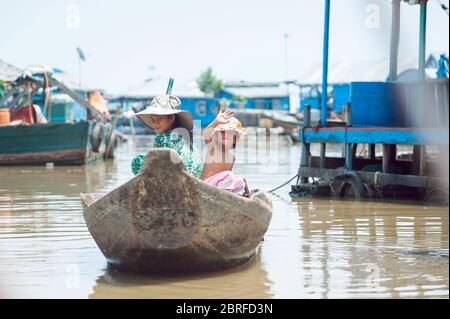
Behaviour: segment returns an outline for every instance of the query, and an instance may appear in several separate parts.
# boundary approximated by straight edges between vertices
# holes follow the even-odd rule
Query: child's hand
[[[230,118],[234,116],[235,112],[234,110],[228,109],[224,111],[220,110],[214,121],[215,126],[219,125],[220,124],[225,124],[229,122]]]
[[[228,109],[224,111],[221,108],[215,119],[204,131],[203,134],[206,144],[210,143],[212,139],[212,135],[216,127],[221,124],[225,124],[229,122],[232,117],[234,116],[235,112],[234,110]]]

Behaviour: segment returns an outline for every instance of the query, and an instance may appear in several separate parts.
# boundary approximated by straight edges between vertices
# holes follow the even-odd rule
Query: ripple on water
[[[83,219],[79,193],[105,193],[131,178],[129,163],[133,154],[146,153],[152,139],[139,137],[119,146],[118,160],[84,167],[55,167],[51,170],[40,168],[0,168],[0,294],[13,297],[32,298],[87,298],[188,298],[246,298],[367,298],[448,298],[448,208],[404,203],[358,202],[318,199],[308,199],[292,202],[287,195],[288,187],[279,190],[276,196],[272,196],[274,211],[271,224],[255,258],[248,264],[230,271],[192,276],[164,277],[119,273],[107,268],[105,260],[88,231]],[[283,165],[272,167],[255,156],[250,164],[238,163],[235,172],[246,176],[251,188],[270,189],[290,179],[296,173],[300,150],[280,140],[278,154],[269,154],[270,158],[283,159]]]

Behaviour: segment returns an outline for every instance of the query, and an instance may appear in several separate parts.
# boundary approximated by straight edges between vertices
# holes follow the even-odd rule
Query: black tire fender
[[[335,189],[336,195],[342,197],[346,197],[346,190],[350,187],[353,193],[354,199],[362,199],[366,190],[363,182],[361,178],[357,173],[353,172],[347,172],[342,174],[335,177],[334,180],[335,184],[339,184],[341,186]]]
[[[100,148],[104,135],[103,128],[101,124],[97,122],[93,124],[91,135],[91,147],[93,152],[99,152]]]

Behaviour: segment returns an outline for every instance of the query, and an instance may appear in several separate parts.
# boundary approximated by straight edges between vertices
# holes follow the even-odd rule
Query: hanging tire
[[[91,145],[92,151],[96,153],[99,152],[100,147],[104,136],[104,132],[103,127],[100,123],[96,122],[93,126],[91,134]]]
[[[343,174],[335,177],[334,181],[335,187],[334,187],[336,195],[340,197],[351,198],[358,200],[362,199],[367,191],[361,178],[357,173],[353,172],[347,172]]]

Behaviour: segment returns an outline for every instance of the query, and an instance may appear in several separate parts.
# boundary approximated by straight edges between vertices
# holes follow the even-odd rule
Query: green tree
[[[215,75],[214,75],[211,67],[208,67],[205,71],[201,73],[201,74],[197,80],[200,90],[206,94],[211,94],[215,97],[217,96],[222,88],[223,84],[221,80],[217,79]]]

